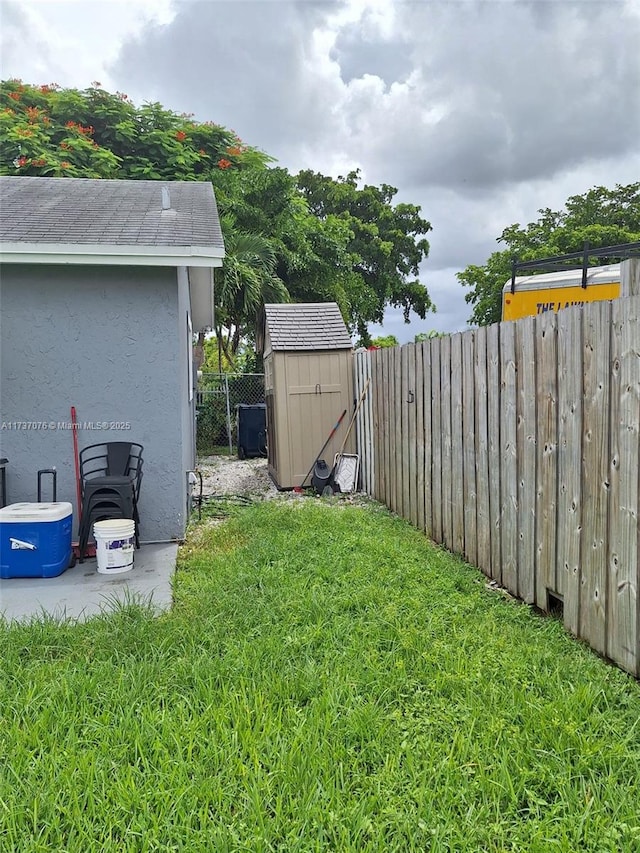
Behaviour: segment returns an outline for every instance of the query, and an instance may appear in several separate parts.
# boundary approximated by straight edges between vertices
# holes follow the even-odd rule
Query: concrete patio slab
[[[133,597],[150,601],[158,611],[169,609],[172,602],[171,580],[175,571],[178,544],[145,544],[135,552],[133,569],[120,574],[108,575],[98,573],[96,559],[86,559],[83,564],[77,564],[56,578],[28,578],[0,579],[0,611],[8,621],[16,620],[23,621],[46,614],[59,619],[84,620],[113,606],[114,601],[123,602]]]

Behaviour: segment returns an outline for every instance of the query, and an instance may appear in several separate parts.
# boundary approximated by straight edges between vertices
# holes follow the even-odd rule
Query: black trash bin
[[[266,457],[267,453],[266,436],[266,404],[261,403],[252,405],[244,404],[237,404],[237,421],[238,429],[237,446],[238,458],[242,459],[254,457]]]

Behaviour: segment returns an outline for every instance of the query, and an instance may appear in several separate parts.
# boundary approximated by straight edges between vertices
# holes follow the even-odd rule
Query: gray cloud
[[[304,166],[335,175],[360,166],[367,181],[398,186],[397,200],[419,203],[433,226],[430,257],[423,276],[439,311],[428,328],[463,327],[470,312],[452,271],[483,260],[499,247],[495,239],[508,224],[535,220],[539,207],[560,207],[569,194],[585,192],[590,186],[635,180],[640,134],[640,14],[633,2],[502,2],[418,3],[390,2],[386,14],[367,7],[357,20],[347,1],[337,3],[255,0],[208,3],[181,1],[171,24],[146,28],[139,37],[126,43],[111,71],[119,86],[139,101],[157,99],[167,106],[227,125],[294,171]]]
[[[113,69],[114,76],[135,91],[150,93],[177,109],[195,112],[200,118],[211,119],[234,129],[246,141],[282,158],[310,138],[322,135],[325,91],[312,66],[312,41],[314,30],[341,4],[329,3],[260,0],[208,2],[186,2],[178,3],[176,17],[170,24],[146,30],[140,37],[125,44]]]
[[[509,2],[437,4],[398,3],[393,5],[394,21],[389,33],[375,27],[370,13],[338,30],[333,45],[321,57],[313,37],[330,26],[331,16],[345,4],[299,2],[236,2],[181,2],[173,23],[151,29],[124,47],[113,73],[135,88],[232,127],[242,136],[283,160],[299,162],[303,151],[309,157],[328,148],[347,151],[392,182],[421,187],[455,187],[463,194],[547,176],[602,156],[622,155],[636,148],[640,130],[640,111],[637,106],[640,83],[640,17],[623,4]]]
[[[31,17],[15,0],[3,0],[0,6],[0,64],[3,79],[18,76],[28,81],[51,82],[51,78],[43,79],[39,76],[48,68],[56,68],[56,64],[52,59],[50,47],[34,25]],[[11,70],[19,66],[26,70],[17,75]],[[28,59],[25,65],[25,55]]]
[[[339,64],[341,79],[347,84],[353,80],[368,75],[378,76],[388,86],[397,81],[405,80],[414,68],[409,54],[410,42],[402,37],[385,38],[375,26],[370,17],[365,14],[363,21],[345,26],[338,34],[329,56]]]
[[[640,112],[637,108],[640,88],[640,19],[624,4],[557,3],[466,3],[462,4],[399,4],[396,27],[411,38],[414,75],[406,93],[395,98],[371,91],[370,101],[358,104],[363,114],[352,115],[351,131],[373,163],[388,165],[391,157],[393,179],[420,186],[455,186],[462,192],[546,176],[597,157],[624,154],[636,148],[640,129]],[[358,132],[364,122],[366,133]]]

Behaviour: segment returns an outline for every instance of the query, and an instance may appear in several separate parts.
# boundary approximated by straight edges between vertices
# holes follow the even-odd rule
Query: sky
[[[562,209],[567,198],[599,185],[608,187],[640,181],[640,0],[414,0],[74,0],[0,0],[0,67],[3,78],[83,88],[98,80],[107,90],[124,92],[138,105],[148,100],[232,128],[250,145],[261,148],[294,173],[305,167],[336,177],[358,168],[366,182],[397,187],[396,202],[418,203],[431,226],[429,255],[419,274],[438,310],[405,326],[398,311],[386,310],[384,327],[369,327],[373,334],[394,334],[402,344],[421,332],[467,329],[471,309],[455,274],[470,264],[481,264],[502,245],[495,241],[507,226],[535,221],[541,208]]]

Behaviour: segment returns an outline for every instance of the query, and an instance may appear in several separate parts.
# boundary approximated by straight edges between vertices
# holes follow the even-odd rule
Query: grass
[[[566,635],[558,621],[538,617],[525,606],[486,590],[480,575],[383,510],[308,500],[230,507],[231,517],[218,527],[196,526],[180,553],[173,612],[156,619],[144,605],[129,604],[81,625],[45,621],[0,629],[2,676],[0,692],[0,849],[15,851],[278,851],[289,853],[316,851],[632,851],[640,850],[637,780],[640,775],[640,687]]]

